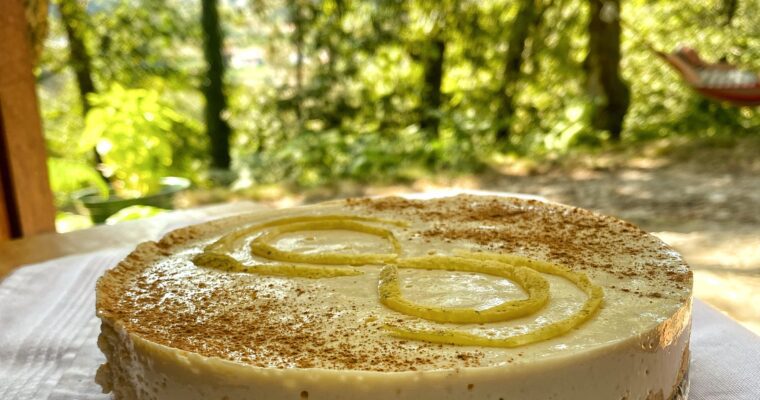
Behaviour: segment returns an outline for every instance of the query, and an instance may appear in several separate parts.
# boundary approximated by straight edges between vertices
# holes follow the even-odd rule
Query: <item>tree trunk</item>
[[[96,92],[93,76],[91,57],[86,45],[86,34],[85,30],[87,18],[86,12],[80,3],[76,0],[57,0],[62,24],[66,32],[70,53],[69,58],[71,66],[74,70],[82,106],[82,114],[85,119],[91,107],[88,95]],[[107,184],[111,183],[111,179],[102,172],[103,158],[94,147],[92,153],[94,161],[94,166],[103,181]]]
[[[70,64],[74,70],[82,105],[83,116],[87,114],[91,106],[88,98],[88,94],[97,92],[93,80],[92,63],[91,58],[86,46],[85,36],[86,12],[77,0],[58,0],[58,4],[62,23],[66,32],[69,46],[70,56]]]
[[[223,81],[225,66],[223,60],[223,40],[216,0],[201,0],[202,6],[201,22],[202,22],[204,45],[204,55],[207,66],[207,75],[204,80],[203,91],[206,100],[205,115],[207,130],[211,145],[211,166],[216,169],[229,170],[230,164],[229,140],[231,133],[231,128],[224,118],[223,114],[227,107]]]
[[[289,0],[288,5],[291,14],[290,19],[294,27],[293,35],[292,39],[295,46],[296,53],[295,74],[295,111],[298,122],[299,134],[302,129],[302,124],[304,119],[302,106],[303,92],[304,49],[304,23],[301,8],[301,4],[296,0]]]
[[[590,0],[590,15],[588,29],[589,37],[588,54],[584,64],[587,74],[587,84],[589,93],[593,99],[595,106],[592,113],[592,124],[597,129],[609,131],[611,140],[620,141],[624,119],[630,103],[630,90],[619,74],[619,66],[621,57],[620,44],[620,38],[621,30],[619,20],[615,14],[620,11],[620,0]],[[615,10],[603,10],[603,7],[615,7]]]
[[[499,91],[500,97],[500,102],[497,114],[496,133],[496,140],[503,143],[509,139],[511,120],[514,113],[514,102],[515,88],[520,76],[523,62],[523,55],[531,27],[537,22],[536,0],[523,0],[517,14],[511,26],[501,84]]]
[[[429,141],[438,137],[440,120],[440,114],[442,102],[441,87],[443,76],[443,67],[446,44],[441,38],[435,38],[429,43],[428,48],[423,51],[422,57],[424,70],[423,75],[424,83],[422,94],[422,114],[420,122],[420,127],[426,135]]]
[[[723,25],[730,25],[733,19],[738,8],[738,0],[723,0],[723,11],[725,14],[726,19]]]

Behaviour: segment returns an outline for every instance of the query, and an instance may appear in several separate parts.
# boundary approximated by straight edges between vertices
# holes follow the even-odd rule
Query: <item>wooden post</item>
[[[10,219],[8,213],[8,211],[5,206],[5,197],[4,188],[5,184],[4,181],[3,174],[0,174],[0,242],[7,240],[11,238],[11,230]],[[0,168],[3,168],[0,172],[4,172],[4,166]]]
[[[0,240],[31,235],[36,233],[54,231],[55,208],[49,184],[46,160],[46,152],[36,94],[30,45],[22,0],[0,0]]]

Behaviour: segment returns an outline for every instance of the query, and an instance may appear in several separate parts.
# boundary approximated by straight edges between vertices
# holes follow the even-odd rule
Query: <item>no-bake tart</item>
[[[626,222],[568,206],[518,198],[464,195],[427,200],[395,198],[350,199],[282,210],[243,215],[175,230],[159,241],[143,243],[99,280],[97,287],[97,314],[103,322],[99,344],[108,361],[99,368],[96,381],[117,400],[180,399],[257,400],[484,399],[681,399],[687,397],[692,274],[680,255],[661,241]]]

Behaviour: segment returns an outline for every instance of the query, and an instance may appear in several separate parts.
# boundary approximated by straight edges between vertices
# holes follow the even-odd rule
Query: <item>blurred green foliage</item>
[[[90,101],[93,107],[87,115],[84,132],[79,141],[79,152],[83,154],[94,147],[102,158],[101,168],[107,177],[111,177],[114,190],[122,197],[135,197],[141,194],[157,192],[161,185],[161,178],[177,174],[196,175],[202,168],[204,140],[200,125],[195,121],[178,113],[162,99],[158,89],[126,89],[116,83],[107,92],[90,95]]]
[[[526,42],[522,77],[515,84],[515,115],[510,118],[511,133],[507,142],[499,144],[494,135],[502,119],[497,110],[501,75],[509,32],[519,4],[509,0],[440,0],[250,0],[223,3],[221,14],[226,33],[229,110],[224,114],[234,129],[232,144],[233,168],[246,180],[238,185],[289,184],[301,187],[324,185],[341,178],[365,182],[384,182],[412,179],[431,173],[475,172],[496,161],[516,157],[542,158],[573,151],[609,146],[606,135],[591,128],[589,102],[582,63],[587,51],[588,4],[581,0],[540,0],[540,18]],[[201,122],[203,103],[198,91],[202,78],[199,1],[91,0],[87,4],[95,80],[101,92],[92,97],[94,108],[83,121],[71,75],[65,64],[66,45],[59,22],[51,16],[51,30],[39,72],[43,114],[51,159],[51,176],[60,204],[66,204],[67,193],[85,186],[100,185],[90,147],[99,148],[106,171],[126,189],[148,192],[162,175],[181,175],[202,183],[206,179],[207,145]],[[624,28],[622,76],[631,84],[632,100],[620,146],[636,146],[639,141],[678,136],[700,138],[741,136],[760,133],[760,113],[757,109],[733,107],[703,99],[680,82],[679,77],[641,44],[641,37]],[[685,42],[711,61],[723,57],[750,70],[760,71],[760,25],[757,20],[758,0],[741,0],[730,24],[726,25],[723,0],[631,0],[623,2],[622,16],[660,49],[671,50]],[[430,110],[424,80],[431,40],[445,41],[440,107]],[[433,115],[440,121],[437,135],[432,135],[419,125],[423,117]]]

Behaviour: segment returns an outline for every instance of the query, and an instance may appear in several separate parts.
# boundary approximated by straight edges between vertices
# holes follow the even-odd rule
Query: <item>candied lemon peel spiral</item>
[[[254,239],[251,243],[251,251],[254,255],[278,261],[335,265],[357,265],[380,264],[394,261],[402,252],[401,246],[395,236],[390,230],[350,220],[327,219],[317,222],[299,222],[276,226]],[[308,230],[340,230],[338,229],[360,232],[384,238],[392,245],[394,252],[385,254],[379,253],[352,254],[330,253],[307,254],[283,251],[278,249],[267,242],[272,240],[281,235],[287,233]]]
[[[402,253],[402,247],[391,230],[367,224],[367,222],[405,227],[407,222],[354,215],[307,215],[277,219],[248,227],[227,234],[205,248],[204,252],[194,257],[193,262],[199,266],[233,272],[241,272],[267,275],[310,278],[314,279],[358,275],[363,274],[360,270],[353,268],[329,266],[323,265],[357,265],[380,264],[393,261]],[[307,230],[336,230],[338,229],[355,231],[380,237],[387,240],[392,246],[394,253],[375,253],[353,254],[329,253],[307,254],[283,251],[267,243],[285,233]],[[245,265],[230,255],[238,245],[248,237],[255,234],[259,234],[250,244],[252,253],[263,258],[284,262],[315,264],[320,265],[286,264],[267,264]]]
[[[386,324],[385,329],[393,336],[401,338],[426,341],[435,343],[459,345],[491,347],[516,347],[550,339],[562,335],[579,326],[591,318],[601,307],[604,295],[602,288],[592,283],[586,275],[575,272],[564,266],[511,254],[489,253],[455,251],[456,256],[465,259],[486,262],[495,261],[506,267],[524,267],[542,273],[561,277],[573,283],[586,294],[587,299],[579,310],[565,318],[525,333],[496,338],[448,329],[426,330],[417,330]]]
[[[379,302],[394,311],[438,323],[475,324],[502,322],[530,315],[542,309],[549,302],[549,283],[541,274],[554,275],[568,280],[586,294],[587,299],[579,309],[569,316],[528,332],[500,337],[482,335],[448,328],[432,329],[413,329],[386,323],[383,328],[394,337],[444,344],[492,347],[516,347],[550,339],[564,334],[586,322],[601,308],[604,296],[602,288],[593,284],[585,274],[575,272],[566,266],[512,254],[477,252],[456,250],[453,256],[434,255],[417,257],[403,257],[403,249],[393,231],[377,225],[389,225],[407,228],[407,222],[355,215],[305,215],[272,220],[237,230],[222,237],[205,248],[203,252],[193,258],[193,262],[198,266],[226,271],[276,276],[298,277],[315,279],[357,275],[364,273],[354,266],[371,265],[383,265],[378,282]],[[464,307],[439,307],[416,304],[402,297],[398,273],[399,269],[441,270],[480,273],[509,279],[525,290],[528,298],[508,301],[482,310]],[[393,249],[393,253],[364,253],[360,254],[326,253],[309,254],[280,250],[269,243],[283,234],[306,230],[348,230],[372,235],[386,240]],[[249,243],[251,254],[283,264],[245,265],[231,255],[235,248],[252,235],[258,235]]]
[[[481,323],[500,322],[532,314],[545,306],[549,299],[549,286],[547,281],[537,272],[529,268],[509,265],[493,261],[444,256],[425,256],[397,260],[395,264],[384,267],[380,274],[378,289],[381,303],[395,311],[433,321],[445,323]],[[402,297],[398,276],[398,268],[405,268],[470,272],[492,275],[508,279],[515,282],[528,293],[528,299],[508,301],[483,310],[455,307],[447,308],[414,304]]]

